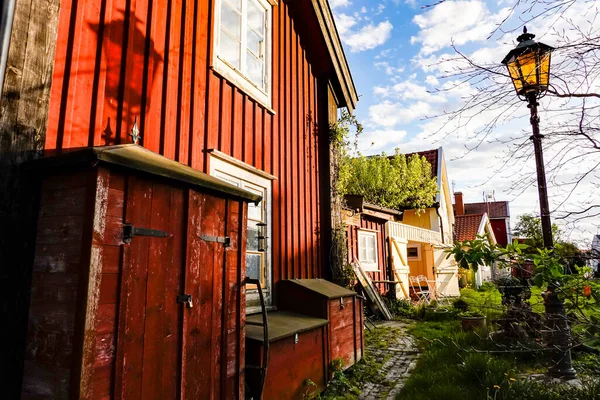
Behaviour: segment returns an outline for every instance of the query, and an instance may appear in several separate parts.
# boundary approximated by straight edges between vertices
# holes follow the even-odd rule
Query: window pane
[[[260,58],[255,57],[252,53],[248,51],[246,59],[247,67],[246,73],[249,79],[260,88],[264,89],[264,58]]]
[[[240,69],[240,56],[241,44],[236,40],[229,35],[225,30],[221,29],[221,39],[219,51],[219,56],[228,62],[232,66],[235,68]]]
[[[258,35],[253,31],[248,31],[247,36],[247,46],[248,50],[252,52],[256,57],[261,57],[262,53],[260,48],[262,44],[263,38]]]
[[[367,261],[366,253],[366,249],[363,247],[359,247],[359,261]]]
[[[248,0],[248,25],[249,29],[255,30],[262,36],[264,36],[264,30],[266,11],[259,3],[254,0]]]
[[[258,240],[259,232],[260,232],[256,222],[250,221],[248,221],[247,242],[247,251],[258,251],[259,247]]]
[[[229,6],[234,8],[238,10],[241,10],[241,4],[242,0],[223,0],[223,2],[227,3]]]
[[[229,5],[223,0],[221,10],[221,25],[227,29],[236,39],[241,39],[241,14]]]
[[[261,279],[262,261],[262,254],[246,254],[246,276],[256,279]]]

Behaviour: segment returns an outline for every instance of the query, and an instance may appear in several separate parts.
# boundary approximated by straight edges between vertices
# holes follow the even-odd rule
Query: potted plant
[[[470,331],[482,329],[486,329],[486,317],[482,313],[478,311],[470,310],[471,311],[466,311],[459,314],[461,321],[462,327],[464,331]]]
[[[501,278],[496,281],[496,284],[500,293],[502,294],[502,304],[507,305],[520,306],[524,300],[528,300],[531,296],[531,292],[528,286],[522,284],[520,280],[516,278],[512,277],[504,277],[506,278]]]

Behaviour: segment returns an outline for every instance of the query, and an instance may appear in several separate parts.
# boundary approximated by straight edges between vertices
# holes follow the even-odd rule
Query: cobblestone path
[[[408,323],[400,321],[384,321],[376,323],[377,329],[386,328],[391,328],[398,331],[397,335],[393,335],[385,346],[380,345],[376,348],[372,347],[367,347],[366,352],[375,358],[382,360],[388,358],[381,367],[381,371],[387,381],[393,384],[377,384],[369,382],[365,383],[359,399],[364,400],[373,400],[388,399],[393,400],[402,388],[411,371],[415,366],[419,355],[418,348],[415,341],[407,332]]]

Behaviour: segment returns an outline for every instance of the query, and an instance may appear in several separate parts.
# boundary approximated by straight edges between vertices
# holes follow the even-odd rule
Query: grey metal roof
[[[188,166],[162,156],[135,144],[127,144],[112,146],[90,147],[67,150],[29,162],[28,169],[36,169],[71,166],[69,165],[86,164],[94,165],[97,163],[117,166],[177,181],[193,188],[225,194],[230,197],[256,203],[261,201],[261,196],[239,188]]]

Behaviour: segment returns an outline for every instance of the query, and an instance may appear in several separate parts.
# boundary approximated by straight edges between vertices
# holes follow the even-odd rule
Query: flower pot
[[[484,329],[486,328],[486,318],[485,316],[482,316],[478,317],[461,317],[462,330],[466,331],[470,331]]]

